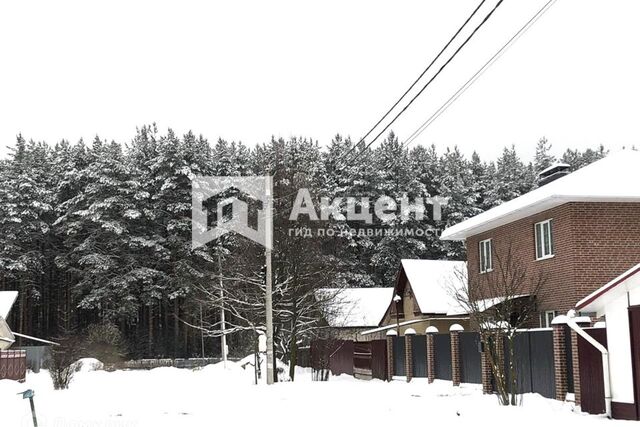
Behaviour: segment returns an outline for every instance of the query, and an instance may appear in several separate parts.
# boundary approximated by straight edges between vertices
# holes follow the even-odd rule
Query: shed
[[[599,317],[604,316],[606,321],[607,343],[609,358],[610,381],[612,402],[611,408],[613,418],[640,420],[640,264],[636,265],[577,303],[576,310],[584,312],[595,312]]]

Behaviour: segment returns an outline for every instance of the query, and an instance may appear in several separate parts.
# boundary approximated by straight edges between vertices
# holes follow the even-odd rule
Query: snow
[[[104,369],[104,364],[97,359],[93,358],[84,358],[79,360],[75,363],[77,372],[88,372],[100,370]]]
[[[335,327],[370,327],[377,326],[382,319],[388,307],[393,295],[393,288],[345,288],[343,289],[321,289],[317,291],[322,295],[329,293],[336,293],[335,300],[331,302],[331,307],[327,316],[327,320],[330,326]]]
[[[466,263],[462,261],[403,259],[401,263],[415,297],[422,313],[451,315],[456,314],[462,314],[463,310],[455,296],[456,291],[465,285],[462,274],[466,269]]]
[[[7,319],[9,313],[18,295],[18,291],[0,291],[0,317]]]
[[[606,157],[541,187],[446,229],[440,237],[444,240],[463,240],[470,236],[480,233],[568,202],[640,202],[640,188],[637,184],[640,180],[640,152],[631,150],[623,150],[612,154]]]
[[[304,425],[314,427],[332,425],[412,425],[418,422],[457,426],[482,425],[520,425],[524,419],[547,425],[578,425],[585,427],[622,424],[604,417],[575,413],[573,403],[556,401],[532,394],[524,394],[521,407],[500,407],[495,396],[483,395],[480,386],[464,384],[460,387],[452,387],[451,382],[437,380],[431,385],[424,379],[389,382],[356,380],[348,376],[331,377],[328,382],[313,382],[309,371],[300,370],[295,382],[253,385],[253,370],[243,370],[237,363],[227,362],[226,368],[220,363],[197,370],[158,368],[151,370],[106,372],[102,371],[78,372],[68,391],[53,391],[48,373],[28,374],[25,384],[7,380],[0,381],[0,401],[2,405],[2,426],[31,426],[29,403],[17,394],[27,389],[35,390],[35,405],[40,427],[71,426],[201,427],[216,425],[238,425],[243,426],[273,424],[283,427]]]

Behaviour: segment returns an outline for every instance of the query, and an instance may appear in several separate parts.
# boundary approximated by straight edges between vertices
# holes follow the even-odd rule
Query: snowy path
[[[15,394],[28,388],[34,389],[40,427],[81,427],[194,427],[220,425],[255,426],[268,419],[280,426],[322,426],[356,424],[374,426],[437,422],[451,426],[486,425],[515,425],[528,419],[556,425],[610,425],[620,423],[599,417],[573,413],[571,404],[563,404],[534,395],[525,395],[523,407],[501,408],[494,397],[482,395],[477,386],[451,387],[450,383],[440,382],[430,385],[423,380],[415,380],[409,384],[401,382],[359,381],[343,376],[324,383],[311,381],[308,373],[301,375],[295,383],[281,383],[271,387],[251,385],[252,374],[236,366],[226,370],[217,364],[198,371],[160,368],[149,371],[79,372],[69,390],[54,392],[47,373],[29,374],[26,384],[0,380],[0,407],[3,414],[0,425],[11,427],[30,426],[29,404]]]

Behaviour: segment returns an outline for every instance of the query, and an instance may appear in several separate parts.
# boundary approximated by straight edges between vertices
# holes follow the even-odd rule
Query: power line
[[[475,35],[479,30],[488,20],[503,2],[505,0],[499,0],[492,10],[488,13],[480,23],[458,48],[456,50],[452,55],[440,68],[436,73],[421,89],[409,102],[385,127],[384,129],[377,134],[375,138],[364,147],[365,151],[368,148],[399,118],[439,75]],[[355,159],[346,159],[349,160],[356,160]]]
[[[512,45],[532,26],[536,23],[539,18],[551,8],[557,0],[549,0],[542,8],[537,11],[535,15],[528,20],[489,60],[477,71],[444,103],[403,142],[403,148],[409,145],[441,115],[452,104],[492,65],[497,61],[508,48]]]
[[[362,143],[375,129],[395,108],[415,86],[429,70],[451,44],[486,1],[487,0],[482,0],[453,35],[446,44],[422,72],[418,77],[400,97],[375,124],[360,140],[358,144]],[[358,145],[356,143],[346,154],[347,157],[355,148]]]

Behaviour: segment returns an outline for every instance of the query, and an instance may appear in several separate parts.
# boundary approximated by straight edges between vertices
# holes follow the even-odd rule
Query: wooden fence
[[[26,352],[23,350],[4,350],[0,352],[0,380],[6,379],[22,381],[26,378],[26,368],[27,364],[26,359]]]

